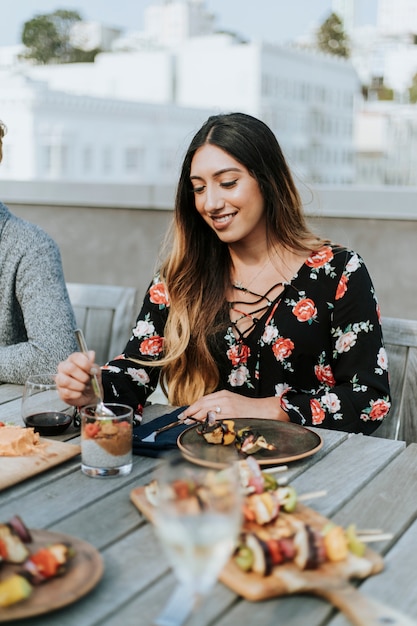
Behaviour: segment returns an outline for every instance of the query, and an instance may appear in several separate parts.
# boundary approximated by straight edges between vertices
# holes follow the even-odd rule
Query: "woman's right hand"
[[[99,366],[94,363],[95,355],[95,351],[89,351],[88,354],[77,352],[73,353],[64,361],[58,364],[58,373],[55,378],[58,392],[62,400],[68,404],[74,406],[82,406],[96,402],[97,399],[91,385],[91,376],[95,372],[101,387],[101,371]]]

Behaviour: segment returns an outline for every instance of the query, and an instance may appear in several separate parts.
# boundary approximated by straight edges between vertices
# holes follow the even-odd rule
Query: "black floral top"
[[[375,430],[390,408],[387,355],[383,345],[379,309],[371,280],[363,261],[357,253],[335,245],[326,245],[309,257],[278,298],[274,300],[246,338],[236,339],[231,325],[216,341],[215,356],[220,372],[220,388],[251,397],[279,397],[292,422],[341,430],[369,434]],[[124,401],[138,411],[158,383],[159,370],[156,366],[139,366],[129,358],[156,359],[163,352],[165,323],[169,307],[169,298],[166,288],[157,275],[147,293],[136,326],[123,354],[103,367],[103,381],[106,400]]]

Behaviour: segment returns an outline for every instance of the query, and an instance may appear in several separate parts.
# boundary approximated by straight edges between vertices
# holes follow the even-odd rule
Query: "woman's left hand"
[[[257,398],[249,398],[239,394],[224,390],[222,390],[204,396],[191,405],[183,412],[182,417],[191,417],[202,422],[207,417],[207,412],[212,412],[220,419],[232,419],[238,417],[273,419],[283,421],[289,421],[288,415],[281,407],[279,397]]]

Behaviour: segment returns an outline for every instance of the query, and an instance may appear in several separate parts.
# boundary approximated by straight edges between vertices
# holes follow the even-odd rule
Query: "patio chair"
[[[103,364],[121,352],[130,336],[136,315],[136,298],[137,290],[132,287],[125,287],[121,286],[73,283],[66,284],[77,322],[77,326],[83,330],[88,347],[96,351],[96,363]]]
[[[411,320],[395,318],[382,318],[382,325],[385,344],[388,355],[388,362],[392,400],[392,406],[389,414],[374,434],[379,437],[403,440],[408,443],[417,442],[417,421],[416,406],[417,394],[416,390],[417,380],[417,320]]]

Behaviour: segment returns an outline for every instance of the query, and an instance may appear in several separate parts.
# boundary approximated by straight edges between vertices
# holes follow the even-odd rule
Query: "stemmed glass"
[[[23,420],[26,426],[32,427],[42,435],[58,435],[65,431],[71,423],[74,410],[74,408],[69,406],[60,398],[55,381],[55,376],[52,374],[41,374],[32,376],[26,380],[22,400],[21,408]]]
[[[213,587],[221,570],[233,552],[241,527],[241,493],[239,469],[236,461],[231,461],[222,469],[213,469],[190,463],[177,451],[164,458],[163,464],[156,474],[158,486],[158,501],[155,511],[155,529],[178,580],[179,586],[171,601],[155,623],[159,625],[184,623],[190,611],[195,611],[200,605],[202,600]]]

